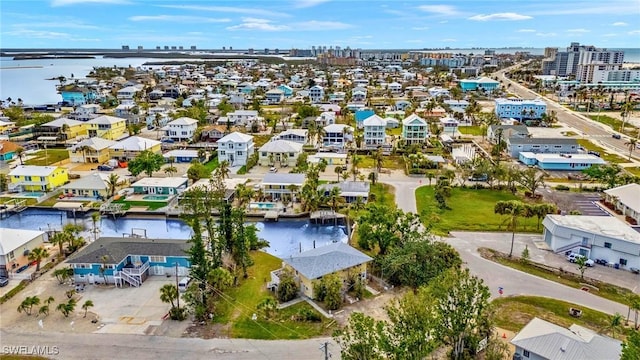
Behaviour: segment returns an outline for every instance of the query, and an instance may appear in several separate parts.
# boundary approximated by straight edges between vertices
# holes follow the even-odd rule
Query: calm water
[[[66,59],[54,60],[50,59],[32,60],[14,60],[10,57],[0,57],[0,99],[6,99],[10,97],[15,101],[20,97],[26,105],[39,105],[49,103],[56,103],[61,101],[61,97],[54,88],[60,83],[56,80],[45,80],[62,76],[70,79],[72,74],[77,78],[83,78],[95,67],[109,67],[113,66],[124,67],[137,67],[148,61],[168,61],[172,59],[128,58],[122,59],[104,58],[99,56],[94,59]],[[625,49],[625,62],[640,63],[640,49],[639,48]],[[543,55],[543,49],[537,48],[530,49],[497,49],[495,53],[513,53],[517,51],[528,51],[534,55]],[[472,53],[484,53],[482,49],[466,50],[442,50],[433,52],[447,52],[467,54]],[[176,59],[182,61],[186,59]]]
[[[312,249],[315,243],[317,247],[338,241],[346,242],[347,238],[344,227],[311,225],[305,220],[294,220],[290,221],[268,222],[255,222],[259,232],[259,237],[269,241],[270,246],[267,250],[270,254],[282,258],[297,252]],[[118,237],[131,234],[145,234],[149,238],[180,239],[188,239],[192,233],[192,229],[180,220],[146,219],[118,218],[103,217],[98,224],[100,231],[99,236],[112,237]],[[66,212],[28,209],[22,213],[0,220],[0,227],[33,230],[60,230],[64,224],[69,223],[85,224],[87,229],[93,229],[91,218],[78,218],[74,220],[72,216],[68,218]]]

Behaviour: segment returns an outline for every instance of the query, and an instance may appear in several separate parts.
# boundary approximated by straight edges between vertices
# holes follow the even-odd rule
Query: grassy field
[[[567,302],[550,298],[530,296],[514,296],[495,299],[492,303],[495,307],[495,316],[494,318],[496,326],[512,331],[520,331],[532,318],[537,317],[546,320],[563,327],[567,328],[573,324],[577,324],[591,329],[595,331],[600,332],[608,327],[610,316],[604,313]],[[569,315],[569,307],[578,308],[582,310],[582,316],[578,318],[573,317]],[[602,332],[611,335],[610,332]]]
[[[460,126],[459,125],[458,130],[461,134],[469,135],[480,136],[487,133],[479,126]]]
[[[163,207],[167,206],[167,202],[159,201],[131,201],[124,199],[120,199],[118,200],[114,200],[113,203],[120,203],[125,204],[125,210],[129,210],[132,207],[145,207],[149,210],[156,210]]]
[[[299,339],[312,337],[330,333],[331,329],[327,327],[327,320],[323,319],[320,323],[299,322],[291,319],[302,309],[310,305],[301,303],[279,311],[273,319],[268,320],[261,318],[255,321],[251,319],[252,315],[257,312],[257,305],[266,298],[271,296],[265,286],[269,279],[269,272],[280,268],[282,260],[263,252],[253,252],[251,256],[255,263],[249,270],[249,277],[241,282],[240,286],[231,289],[225,292],[225,298],[217,300],[215,322],[230,325],[230,336],[237,338],[270,339]]]
[[[617,155],[613,154],[607,153],[606,149],[599,146],[586,139],[577,139],[578,144],[589,151],[596,151],[600,153],[601,158],[608,162],[613,163],[624,163],[628,162],[628,160]]]
[[[494,214],[494,207],[497,201],[517,200],[521,199],[507,191],[501,191],[485,189],[468,189],[456,187],[451,189],[451,197],[447,199],[448,210],[439,209],[435,199],[433,186],[424,186],[416,189],[416,198],[418,214],[422,216],[424,221],[428,221],[434,215],[438,219],[433,225],[433,231],[438,234],[446,234],[450,231],[456,230],[475,231],[506,231],[505,216]],[[537,218],[520,218],[520,222],[516,232],[541,232],[536,229]]]
[[[265,144],[271,139],[272,135],[253,135],[254,139],[254,143],[255,149],[259,149],[261,146]]]
[[[394,188],[391,186],[386,184],[376,183],[375,185],[371,185],[371,194],[373,194],[377,203],[383,204],[391,207],[395,207],[395,197]]]
[[[384,156],[383,160],[382,169],[398,169],[403,170],[405,166],[402,156],[392,155]],[[359,156],[360,162],[358,165],[359,168],[373,168],[375,167],[374,163],[374,159],[370,156]]]
[[[610,127],[616,131],[620,131],[622,125],[622,121],[615,118],[610,117],[606,115],[600,114],[602,115],[588,115],[589,118],[593,120],[601,123],[606,125]],[[626,122],[625,127],[625,133],[629,135],[634,134],[637,130],[637,128],[628,122]]]
[[[32,155],[34,157],[23,162],[26,165],[34,165],[47,166],[69,158],[69,152],[65,149],[48,149],[47,151],[43,150],[38,151]]]

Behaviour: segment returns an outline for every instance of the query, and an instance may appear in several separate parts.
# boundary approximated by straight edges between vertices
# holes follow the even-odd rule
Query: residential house
[[[161,128],[166,132],[164,138],[179,142],[184,141],[191,141],[198,127],[198,120],[187,117],[181,117],[169,122],[165,127]]]
[[[96,91],[83,87],[76,86],[72,84],[59,88],[62,99],[62,102],[70,106],[74,106],[86,104],[94,102],[100,99],[100,97]]]
[[[366,119],[362,122],[363,126],[363,144],[366,149],[375,149],[382,146],[386,144],[386,121],[379,116],[374,114]]]
[[[631,267],[640,268],[640,233],[634,230],[631,226],[615,217],[609,216],[563,215],[547,215],[542,223],[544,227],[543,238],[548,247],[555,253],[564,253],[570,251],[580,254],[592,259],[604,259],[617,268],[627,269]]]
[[[45,192],[50,191],[63,185],[69,181],[67,169],[63,167],[49,166],[23,165],[19,165],[8,174],[10,179],[9,189],[17,189],[21,191],[36,192]]]
[[[186,149],[174,149],[176,150],[171,150],[163,154],[163,156],[167,162],[172,163],[170,162],[181,163],[190,163],[194,160],[203,161],[198,155],[198,150]]]
[[[265,100],[267,104],[280,104],[285,98],[284,92],[282,90],[278,89],[271,89],[265,93]]]
[[[63,141],[75,139],[78,137],[88,137],[87,124],[84,122],[63,117],[51,121],[36,127],[34,135],[37,139],[41,137],[58,141]]]
[[[289,129],[280,133],[273,137],[273,140],[284,140],[293,142],[298,143],[304,145],[309,141],[308,134],[308,130],[304,129]]]
[[[568,138],[524,138],[515,136],[506,139],[507,151],[512,158],[519,158],[520,152],[545,153],[556,153],[573,154],[578,153],[579,146],[576,139]]]
[[[69,157],[71,162],[78,163],[91,163],[102,164],[106,162],[111,158],[110,147],[117,143],[113,140],[109,140],[97,137],[87,139],[83,140],[69,148]]]
[[[216,142],[220,139],[225,136],[228,131],[228,127],[225,125],[211,125],[203,128],[201,132],[201,141],[210,142]]]
[[[440,126],[442,127],[443,131],[442,133],[451,136],[455,136],[458,130],[459,122],[458,120],[450,117],[447,117],[440,119]]]
[[[42,246],[45,239],[45,232],[41,231],[5,228],[0,228],[0,275],[7,276],[26,265],[30,263],[28,256],[32,250]]]
[[[498,118],[516,118],[522,121],[528,119],[540,119],[546,113],[547,107],[545,102],[540,98],[531,100],[515,98],[500,98],[495,100],[495,113]]]
[[[339,105],[335,104],[318,104],[318,109],[322,112],[332,112],[336,114],[336,115],[340,115],[341,113],[341,108]]]
[[[322,143],[323,147],[339,149],[344,149],[347,143],[353,140],[353,128],[347,125],[343,124],[333,124],[323,128],[324,132]]]
[[[265,196],[269,197],[274,200],[280,200],[283,196],[287,196],[292,200],[300,190],[304,184],[305,178],[305,174],[291,173],[266,173],[263,179],[261,186]]]
[[[177,195],[183,192],[187,188],[188,178],[184,177],[165,177],[161,178],[151,177],[145,177],[130,185],[134,189],[134,194],[143,194],[166,195]]]
[[[329,111],[325,111],[320,114],[317,118],[315,118],[316,125],[319,127],[324,127],[330,125],[335,124],[336,120],[336,114],[333,112]]]
[[[469,102],[465,100],[457,100],[449,99],[442,102],[447,105],[448,105],[452,112],[462,113],[464,114],[466,109],[469,105]]]
[[[105,115],[86,121],[89,138],[90,137],[99,137],[110,140],[118,140],[129,135],[128,134],[126,124],[126,119]]]
[[[322,102],[324,98],[325,93],[324,88],[318,85],[314,85],[316,86],[312,86],[309,90],[309,97],[312,103],[315,103]]]
[[[233,132],[218,140],[218,158],[219,162],[227,161],[232,166],[245,166],[248,158],[254,153],[254,147],[253,136],[237,132]]]
[[[412,104],[411,103],[410,101],[402,99],[398,99],[400,100],[396,100],[395,103],[394,107],[396,111],[404,111],[409,108],[410,108]]]
[[[274,166],[276,163],[283,167],[291,166],[295,166],[298,158],[303,150],[303,145],[296,142],[285,140],[273,140],[264,144],[259,150],[259,158],[258,163],[262,166]]]
[[[354,112],[354,116],[356,123],[357,128],[361,128],[363,127],[362,122],[366,119],[374,115],[375,115],[375,111],[370,109],[362,109]]]
[[[515,347],[513,360],[540,360],[551,359],[574,360],[587,360],[620,359],[622,352],[622,346],[621,341],[613,339],[581,326],[574,324],[567,329],[544,320],[535,317],[510,341]]]
[[[75,283],[103,283],[114,284],[120,287],[127,285],[138,288],[151,275],[168,276],[187,276],[191,265],[187,254],[190,244],[184,240],[146,239],[131,237],[123,237],[111,238],[103,237],[91,243],[74,254],[66,261],[73,270],[73,279]]]
[[[83,121],[87,121],[98,116],[98,112],[101,108],[101,106],[97,104],[86,104],[75,107],[77,108],[71,113],[67,116],[75,120]]]
[[[607,162],[597,156],[589,154],[575,154],[553,153],[543,153],[523,152],[521,151],[518,157],[519,161],[528,166],[537,166],[543,170],[566,171],[580,171],[595,165],[603,165]]]
[[[464,79],[460,80],[459,84],[463,92],[472,91],[477,91],[490,92],[495,90],[499,88],[501,82],[485,77],[473,79]]]
[[[277,89],[282,91],[285,98],[289,98],[289,97],[293,96],[293,89],[290,87],[286,85],[282,84],[283,85],[279,85],[276,89]]]
[[[9,141],[1,140],[0,143],[0,161],[9,161],[17,157],[18,150],[22,148],[21,146],[13,142]]]
[[[527,126],[523,125],[490,125],[487,129],[487,139],[491,142],[495,144],[498,140],[499,135],[504,142],[507,138],[515,137],[526,138],[530,136]]]
[[[107,199],[109,196],[109,186],[107,180],[109,175],[105,173],[92,173],[63,186],[62,185],[63,194],[70,195],[73,197],[79,197],[96,199]]]
[[[318,283],[322,277],[329,275],[335,275],[342,279],[345,286],[352,277],[359,277],[361,280],[366,282],[367,268],[367,264],[374,259],[342,242],[335,243],[294,254],[283,259],[283,268],[272,272],[271,275],[272,280],[269,284],[270,288],[276,290],[279,283],[278,275],[284,270],[291,271],[294,275],[296,282],[299,286],[301,294],[310,298],[315,298],[314,285]]]
[[[429,136],[429,130],[428,123],[424,119],[414,114],[412,114],[406,118],[402,122],[402,138],[407,145],[416,144],[424,144]]]
[[[116,96],[118,100],[123,101],[133,101],[134,98],[137,92],[141,90],[142,86],[128,86],[117,90]]]
[[[396,82],[392,82],[392,83],[387,84],[387,89],[392,92],[392,93],[397,94],[402,92],[402,86],[400,83]]]
[[[122,161],[128,161],[133,159],[143,151],[147,150],[157,154],[161,153],[161,142],[154,140],[136,136],[132,136],[116,143],[110,146],[110,158]]]
[[[391,129],[398,128],[400,124],[400,122],[399,120],[392,117],[387,117],[384,119],[386,123],[386,128]]]
[[[338,188],[340,191],[340,196],[344,199],[346,203],[353,203],[359,201],[363,204],[367,203],[370,191],[370,183],[365,181],[343,181],[343,182],[319,185],[319,190],[322,191],[325,196],[329,195],[333,188]]]
[[[133,103],[125,103],[123,104],[119,104],[114,110],[113,114],[117,117],[126,119],[128,123],[137,124],[140,120],[139,114],[140,110],[137,104]]]
[[[356,102],[362,102],[366,101],[367,93],[364,91],[357,91],[357,90],[352,92],[351,101]]]
[[[227,114],[227,118],[232,125],[246,125],[250,122],[255,121],[258,117],[258,111],[254,110],[236,110],[238,111],[231,112]]]
[[[640,184],[635,183],[625,185],[609,189],[604,191],[606,201],[613,204],[617,210],[621,211],[624,216],[629,220],[635,221],[635,225],[640,224]]]
[[[323,152],[319,152],[308,156],[307,161],[312,164],[316,164],[320,162],[320,161],[324,161],[327,165],[346,165],[348,156],[349,155],[345,153]]]
[[[2,135],[11,133],[15,127],[15,122],[7,121],[0,119],[0,134],[2,134]],[[2,117],[0,117],[0,118],[4,118]]]

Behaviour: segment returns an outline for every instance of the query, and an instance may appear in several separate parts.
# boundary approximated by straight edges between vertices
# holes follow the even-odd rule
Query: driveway
[[[544,200],[554,203],[561,210],[568,212],[575,210],[579,211],[582,215],[589,216],[611,216],[608,212],[600,207],[599,202],[601,196],[597,193],[577,193],[565,191],[556,191],[545,188],[536,190],[543,196]]]

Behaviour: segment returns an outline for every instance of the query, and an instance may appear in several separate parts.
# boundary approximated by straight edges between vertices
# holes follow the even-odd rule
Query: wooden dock
[[[320,210],[311,213],[309,219],[310,223],[317,224],[324,224],[330,222],[336,222],[343,221],[346,219],[346,215],[338,213],[334,211],[330,210]]]
[[[266,211],[264,215],[264,219],[267,220],[274,221],[278,221],[279,213],[278,211]]]

